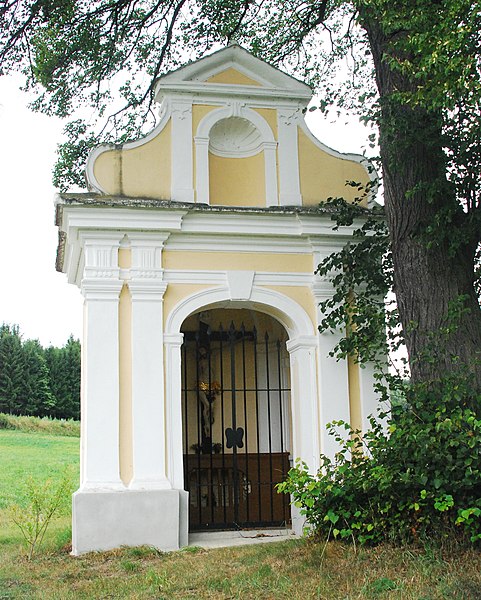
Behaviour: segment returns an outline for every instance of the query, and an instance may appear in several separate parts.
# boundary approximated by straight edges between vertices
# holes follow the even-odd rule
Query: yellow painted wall
[[[132,342],[131,335],[131,298],[128,288],[125,284],[121,291],[119,301],[119,444],[120,476],[124,484],[128,485],[133,475],[132,416],[132,357],[131,346]],[[130,263],[130,250],[119,250],[119,266],[124,267],[121,261],[126,264],[128,258]]]
[[[217,156],[209,152],[209,193],[211,205],[240,206],[255,206],[266,207],[265,182],[265,170],[264,151],[254,156],[243,158],[227,158]]]
[[[164,199],[170,199],[171,191],[171,124],[170,120],[159,134],[147,143],[133,148],[110,150],[99,155],[94,164],[94,175],[101,186],[108,194],[135,197],[142,197]]]
[[[358,430],[362,430],[362,417],[360,391],[360,375],[359,371],[360,367],[353,356],[348,356],[348,379],[349,393],[350,415],[350,423],[352,428]]]
[[[292,299],[302,307],[310,318],[316,331],[317,328],[317,315],[318,307],[311,290],[309,287],[299,286],[266,286],[266,288],[274,290]]]
[[[192,107],[192,130],[193,138],[197,134],[197,130],[200,122],[206,115],[214,110],[221,108],[220,106],[209,105],[199,104],[194,104]]]
[[[118,264],[119,268],[123,269],[127,269],[131,267],[131,250],[128,248],[120,248],[118,252]]]
[[[230,67],[212,76],[206,80],[206,83],[216,83],[240,85],[262,86],[259,82],[245,75],[236,69],[231,67]]]
[[[239,253],[235,252],[197,252],[165,250],[162,255],[162,264],[165,269],[186,270],[251,270],[261,272],[300,272],[313,273],[314,269],[312,255],[287,253],[283,254],[255,252],[255,247],[252,252]]]
[[[356,162],[331,156],[313,143],[300,128],[298,137],[299,149],[300,186],[304,205],[316,205],[330,197],[342,197],[351,202],[359,193],[356,189],[346,185],[346,181],[362,182],[364,185],[368,183],[369,177],[365,168]]]
[[[168,317],[175,306],[185,298],[213,286],[206,285],[184,284],[178,284],[170,283],[167,288],[164,298],[163,306],[164,308],[164,326]]]
[[[253,110],[263,117],[268,124],[272,130],[274,138],[277,140],[278,138],[277,114],[277,112],[275,109],[259,108],[253,108]]]

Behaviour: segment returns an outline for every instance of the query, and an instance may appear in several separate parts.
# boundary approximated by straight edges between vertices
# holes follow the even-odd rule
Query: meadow
[[[8,504],[25,502],[25,478],[60,480],[66,467],[70,469],[74,486],[77,482],[79,439],[74,434],[60,435],[55,422],[50,429],[45,422],[41,427],[31,424],[19,429],[0,429],[0,599],[55,599],[62,600],[122,598],[143,599],[307,599],[346,600],[363,599],[435,600],[440,599],[481,600],[481,555],[477,549],[456,547],[447,540],[441,547],[427,544],[411,547],[393,547],[387,543],[375,548],[363,548],[320,540],[295,540],[233,548],[205,550],[193,546],[173,553],[162,553],[150,548],[125,548],[110,552],[92,553],[76,558],[70,556],[70,518],[68,497],[59,516],[52,524],[38,553],[28,562],[20,533],[9,517]]]

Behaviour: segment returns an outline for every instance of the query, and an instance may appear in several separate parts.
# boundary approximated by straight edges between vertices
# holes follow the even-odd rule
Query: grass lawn
[[[207,551],[195,548],[164,554],[149,548],[134,548],[102,553],[93,553],[77,558],[69,556],[70,526],[69,514],[65,514],[54,522],[48,532],[42,549],[32,561],[27,561],[20,534],[8,520],[5,508],[0,510],[0,599],[55,599],[62,600],[122,598],[135,599],[292,599],[317,598],[331,600],[377,599],[422,600],[453,599],[472,600],[481,599],[481,554],[476,550],[452,550],[380,547],[371,549],[355,548],[335,543],[328,544],[299,540]],[[78,473],[78,438],[14,431],[0,430],[0,454],[2,461],[0,472],[0,499],[3,508],[9,501],[22,501],[21,486],[27,472],[37,478],[61,476],[64,466],[70,464]]]
[[[62,436],[42,433],[0,429],[0,455],[1,459],[0,478],[0,510],[13,502],[21,502],[22,494],[22,485],[30,474],[35,480],[50,479],[58,479],[66,468],[70,467],[74,475],[78,477],[79,467],[79,438]]]

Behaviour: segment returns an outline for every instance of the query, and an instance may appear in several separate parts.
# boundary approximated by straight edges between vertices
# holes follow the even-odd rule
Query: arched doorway
[[[279,322],[267,314],[247,309],[223,309],[206,310],[188,317],[181,328],[184,338],[182,349],[182,402],[184,487],[189,493],[189,521],[191,530],[281,526],[290,523],[290,509],[287,496],[276,493],[276,484],[284,480],[290,467],[292,442],[291,435],[289,357],[286,349],[287,333]]]
[[[317,362],[319,337],[309,316],[299,303],[278,291],[253,284],[247,291],[233,283],[243,282],[239,272],[229,271],[227,275],[227,285],[194,291],[179,301],[166,317],[164,336],[166,408],[167,473],[173,489],[184,490],[183,430],[182,417],[182,348],[184,337],[181,328],[188,317],[210,309],[219,308],[228,309],[245,308],[271,316],[283,326],[289,337],[286,345],[289,356],[291,433],[291,455],[295,460],[299,459],[306,463],[311,471],[315,472],[319,466],[320,444],[319,382],[317,376],[318,366]],[[181,545],[186,544],[189,521],[188,493],[180,494]],[[290,507],[293,530],[301,534],[305,521],[294,507]]]

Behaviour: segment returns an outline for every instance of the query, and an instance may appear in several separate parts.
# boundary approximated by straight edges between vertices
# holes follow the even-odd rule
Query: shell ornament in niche
[[[237,158],[253,156],[262,150],[262,137],[256,126],[248,120],[240,117],[230,117],[219,121],[211,128],[209,139],[209,150],[214,154],[221,157],[233,157]]]

